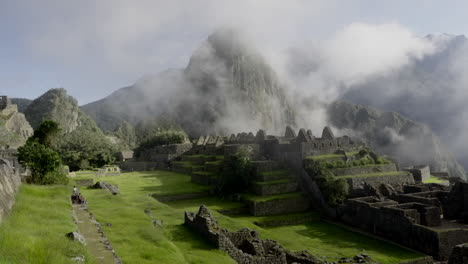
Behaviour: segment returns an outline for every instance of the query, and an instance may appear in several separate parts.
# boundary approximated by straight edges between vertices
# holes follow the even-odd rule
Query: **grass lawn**
[[[307,224],[270,228],[261,228],[253,223],[260,221],[268,221],[268,217],[262,217],[242,216],[232,217],[220,214],[215,210],[240,207],[245,204],[225,201],[212,197],[172,202],[164,204],[148,196],[153,193],[166,194],[185,192],[193,192],[206,187],[192,184],[188,175],[162,171],[125,173],[119,176],[114,176],[95,179],[119,185],[120,194],[116,196],[102,190],[82,190],[89,203],[90,210],[103,225],[103,229],[117,253],[125,263],[235,263],[228,255],[214,248],[203,238],[193,231],[183,226],[183,211],[190,211],[196,212],[201,204],[207,205],[211,210],[222,227],[234,231],[244,227],[256,229],[262,238],[269,238],[277,240],[286,247],[293,250],[308,250],[315,255],[333,258],[350,257],[364,251],[382,263],[397,263],[422,256],[421,255],[384,242],[361,235],[322,221],[318,218]],[[152,219],[158,219],[163,221],[163,227],[153,226]],[[144,213],[145,208],[151,210],[151,217]],[[113,226],[106,226],[105,223],[111,223]]]
[[[71,258],[82,255],[86,257],[87,263],[93,263],[90,258],[85,248],[80,243],[72,241],[65,237],[65,234],[76,230],[76,226],[73,221],[71,205],[69,201],[70,188],[66,186],[41,186],[22,184],[20,190],[16,197],[16,202],[10,216],[4,219],[0,227],[0,263],[34,263],[43,264],[56,263],[72,263]]]
[[[434,176],[431,176],[431,177],[423,182],[424,183],[426,184],[431,183],[435,183],[439,184],[445,182],[447,182],[443,180]]]

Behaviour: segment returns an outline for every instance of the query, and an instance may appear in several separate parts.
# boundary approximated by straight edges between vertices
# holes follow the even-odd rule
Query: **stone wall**
[[[430,168],[428,165],[422,165],[418,166],[414,166],[403,170],[408,171],[411,172],[416,183],[420,183],[425,181],[429,179],[431,177]]]
[[[441,218],[441,212],[440,207],[418,203],[405,203],[399,204],[395,201],[386,199],[381,199],[373,197],[362,197],[364,198],[349,199],[344,205],[339,208],[339,215],[341,220],[350,225],[355,226],[369,232],[432,256],[439,260],[448,260],[454,246],[468,241],[468,230],[459,228],[449,229],[435,229],[430,227],[440,226]]]
[[[349,186],[349,197],[357,197],[364,196],[368,195],[368,191],[369,187],[375,188],[377,191],[383,185],[391,185],[394,189],[398,191],[403,191],[403,185],[414,184],[414,180],[411,174],[403,173],[399,175],[378,176],[360,177],[346,178]]]
[[[21,183],[21,178],[18,171],[13,168],[10,164],[10,162],[6,160],[0,159],[0,222],[7,215],[8,215],[15,201],[15,196],[18,190]]]
[[[271,195],[276,194],[283,193],[294,192],[298,190],[298,186],[297,182],[281,182],[283,183],[263,184],[254,184],[251,186],[252,192],[253,192],[258,195],[263,196]]]
[[[285,214],[289,213],[302,212],[310,208],[310,204],[309,200],[301,196],[293,197],[287,199],[283,199],[264,201],[246,201],[248,205],[250,213],[255,216],[260,216],[280,214]]]
[[[191,150],[193,144],[187,143],[185,144],[176,144],[157,146],[151,149],[142,151],[139,155],[138,160],[141,161],[148,161],[159,162],[159,163],[163,162],[167,162],[174,159]]]
[[[395,171],[397,170],[396,165],[392,163],[392,164],[371,165],[358,167],[342,168],[332,169],[332,171],[335,176],[354,175],[365,174],[374,173],[378,173]]]
[[[260,239],[256,231],[245,228],[235,232],[231,232],[225,229],[219,228],[217,221],[212,216],[208,208],[202,205],[197,214],[189,212],[185,212],[185,224],[199,233],[213,244],[217,248],[228,253],[237,263],[244,264],[290,264],[294,263],[299,264],[322,264],[323,262],[316,258],[306,251],[298,252],[293,252],[286,249],[277,242],[273,240],[265,239]]]

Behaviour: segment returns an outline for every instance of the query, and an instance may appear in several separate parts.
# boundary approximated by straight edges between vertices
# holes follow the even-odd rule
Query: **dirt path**
[[[89,212],[87,206],[78,204],[73,204],[73,209],[75,218],[78,228],[79,232],[83,235],[86,241],[88,250],[92,254],[96,261],[96,263],[109,264],[121,263],[120,259],[115,255],[114,251],[110,245],[109,241],[106,239],[101,230],[100,225]]]

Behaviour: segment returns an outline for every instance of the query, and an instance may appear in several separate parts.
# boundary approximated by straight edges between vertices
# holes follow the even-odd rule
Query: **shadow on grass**
[[[172,242],[187,244],[188,249],[211,250],[217,248],[213,245],[205,238],[200,234],[194,230],[183,224],[179,225],[175,225],[170,227],[170,232]]]
[[[345,248],[352,250],[354,248],[357,253],[363,250],[376,252],[391,258],[412,258],[419,257],[420,254],[402,248],[384,241],[379,240],[357,233],[353,232],[342,227],[320,221],[317,222],[304,225],[307,229],[295,231],[300,235],[317,239],[319,239],[321,244],[325,244],[331,247],[346,249]]]
[[[141,187],[141,190],[148,193],[162,195],[166,195],[188,193],[194,193],[203,192],[209,190],[211,186],[206,186],[193,183],[192,184],[190,175],[178,173],[163,171],[157,171],[153,173],[148,173],[148,175],[142,175],[141,178],[151,178],[159,181],[159,185],[153,185],[145,186]]]

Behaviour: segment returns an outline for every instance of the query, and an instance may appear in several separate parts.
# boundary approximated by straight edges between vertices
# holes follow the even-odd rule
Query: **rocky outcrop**
[[[0,147],[7,148],[17,148],[23,145],[29,137],[33,134],[33,130],[23,114],[18,112],[18,107],[16,104],[12,104],[10,99],[6,96],[0,96],[1,103],[0,106]]]
[[[328,110],[329,122],[334,126],[338,128],[361,138],[374,149],[383,154],[396,158],[402,166],[418,164],[430,164],[432,171],[447,171],[451,176],[461,178],[466,180],[466,175],[463,168],[454,157],[427,126],[410,120],[399,114],[394,112],[383,112],[367,106],[358,105],[342,101],[337,101],[329,106]]]
[[[15,196],[18,190],[21,183],[21,179],[19,174],[10,164],[10,162],[2,159],[0,159],[0,221],[9,213],[15,201]]]
[[[106,190],[110,192],[114,195],[115,195],[119,194],[119,191],[118,186],[110,184],[106,182],[98,182],[92,186],[91,187],[91,188],[96,189],[102,189]]]

